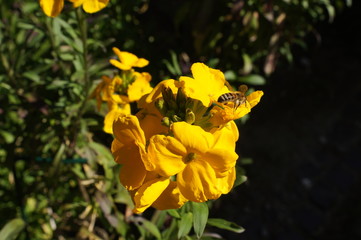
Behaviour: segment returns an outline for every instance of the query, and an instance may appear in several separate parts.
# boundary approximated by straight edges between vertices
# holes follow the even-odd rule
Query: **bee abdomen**
[[[232,93],[226,93],[224,94],[223,94],[219,97],[217,101],[221,103],[222,103],[234,100],[235,98],[236,100],[236,96]]]

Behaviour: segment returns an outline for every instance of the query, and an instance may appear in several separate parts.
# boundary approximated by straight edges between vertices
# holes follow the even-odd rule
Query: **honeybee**
[[[246,103],[246,96],[245,94],[248,89],[249,88],[245,85],[240,85],[238,91],[236,91],[225,93],[220,96],[219,97],[217,101],[220,103],[224,103],[233,102],[234,104],[234,110],[235,110],[241,105],[245,103]]]

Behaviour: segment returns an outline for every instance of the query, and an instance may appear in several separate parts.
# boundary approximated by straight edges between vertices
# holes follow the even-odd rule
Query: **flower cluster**
[[[144,95],[149,93],[152,91],[152,87],[150,86],[151,76],[148,72],[136,72],[133,67],[145,67],[149,62],[143,58],[139,58],[132,53],[121,51],[117,48],[113,48],[114,53],[118,56],[119,60],[111,59],[109,62],[120,70],[120,72],[111,78],[107,76],[103,76],[101,81],[95,89],[92,96],[96,98],[98,110],[100,110],[102,103],[106,101],[108,108],[108,112],[105,117],[103,130],[108,133],[112,134],[113,132],[112,128],[113,122],[118,116],[131,114],[131,108],[130,103],[137,101]]]
[[[244,103],[236,107],[232,101],[220,103],[217,101],[220,96],[231,91],[230,90],[222,72],[208,67],[201,63],[194,63],[191,69],[193,77],[182,77],[178,80],[165,80],[159,83],[150,93],[143,96],[138,102],[138,106],[141,110],[135,115],[121,115],[114,122],[113,127],[114,139],[111,149],[116,162],[122,165],[120,172],[120,181],[131,194],[135,206],[133,212],[140,213],[151,206],[160,209],[175,209],[181,207],[186,201],[204,202],[210,199],[217,199],[222,194],[226,194],[232,189],[235,179],[235,166],[238,156],[235,151],[235,145],[238,138],[238,128],[233,120],[245,116],[259,101],[264,92],[256,91],[245,97]]]
[[[109,1],[110,0],[68,0],[73,3],[73,7],[76,8],[82,6],[85,12],[90,13],[94,13],[99,11],[105,7],[106,7]],[[41,7],[46,15],[51,17],[55,17],[60,14],[64,6],[64,0],[39,0],[40,4]]]

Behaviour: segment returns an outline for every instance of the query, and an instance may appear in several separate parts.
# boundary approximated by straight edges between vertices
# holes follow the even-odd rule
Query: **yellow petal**
[[[94,13],[99,11],[105,7],[106,7],[109,1],[110,0],[84,0],[83,4],[83,8],[85,12],[90,13]]]
[[[137,141],[145,145],[145,138],[144,133],[139,124],[138,118],[136,116],[130,115],[126,115],[128,116],[121,116],[116,119],[113,124],[113,133],[116,139],[124,144],[127,144],[132,143]]]
[[[165,126],[161,124],[162,117],[156,109],[154,108],[156,112],[154,113],[146,111],[148,110],[143,109],[136,114],[139,120],[141,128],[143,129],[145,136],[146,139],[148,139],[152,136],[158,134],[163,134],[167,133],[169,129]]]
[[[134,213],[138,214],[143,212],[155,202],[156,200],[168,186],[170,182],[170,178],[159,178],[147,182],[142,185],[137,191],[134,196],[133,199],[135,206],[133,210]]]
[[[212,96],[215,98],[219,91],[224,87],[225,83],[225,78],[223,73],[219,70],[210,68],[204,64],[202,63],[194,63],[191,68],[192,74],[194,78],[199,84],[203,86],[202,90],[206,92],[212,97]]]
[[[193,125],[191,125],[185,122],[174,122],[176,123],[172,124],[171,129],[173,133],[175,138],[177,139],[186,147],[188,152],[199,153],[203,153],[207,152],[209,148],[213,145],[214,141],[213,135],[211,133],[204,131],[201,127]]]
[[[177,175],[177,181],[180,191],[184,197],[191,201],[198,202],[204,202],[210,199],[215,199],[219,197],[221,193],[218,189],[216,176],[215,172],[211,166],[207,162],[194,160],[195,161],[191,161],[183,171]]]
[[[118,117],[122,115],[126,115],[130,114],[130,105],[128,104],[126,104],[121,107],[122,108],[118,107],[118,106],[107,113],[104,119],[104,126],[103,128],[104,132],[111,134],[113,134],[113,123]]]
[[[167,79],[169,80],[164,80],[157,84],[155,88],[148,94],[141,98],[139,102],[138,103],[138,107],[141,108],[147,108],[151,103],[154,107],[154,101],[159,98],[162,97],[162,90],[165,88],[170,88],[174,94],[176,94],[178,90],[178,88],[183,86],[185,84],[178,81],[171,79]]]
[[[212,131],[214,138],[215,139],[213,148],[223,148],[223,147],[235,150],[235,145],[239,137],[239,132],[237,126],[234,121],[230,121],[221,128],[216,128],[212,129]]]
[[[131,68],[131,66],[129,65],[127,65],[119,61],[114,59],[110,59],[109,62],[114,66],[122,70],[130,70]]]
[[[134,67],[141,67],[139,68],[147,66],[149,63],[149,61],[143,58],[139,58],[137,62],[135,63]]]
[[[236,172],[235,167],[234,167],[230,169],[230,170],[226,176],[221,178],[217,178],[217,185],[219,190],[222,194],[226,194],[230,192],[234,184],[236,177]]]
[[[40,0],[40,5],[46,15],[51,17],[55,17],[62,11],[64,3],[64,0]]]
[[[151,75],[148,73],[144,72],[142,73],[134,72],[134,76],[136,77],[135,81],[130,85],[129,86],[127,91],[129,100],[130,102],[137,101],[144,95],[149,93],[151,92],[153,88],[151,87],[149,82],[151,79]]]
[[[85,2],[83,1],[87,1],[85,0],[68,0],[73,3],[73,7],[76,8],[80,6]]]
[[[110,60],[110,63],[118,68],[122,70],[129,70],[133,67],[143,67],[149,64],[148,60],[147,60],[143,58],[139,58],[135,55],[131,53],[123,51],[120,51],[118,48],[114,47],[113,48],[114,53],[118,56],[118,57],[120,61],[114,60],[115,59]]]
[[[261,97],[264,95],[263,91],[256,91],[254,92],[253,92],[247,96],[247,100],[250,105],[252,108],[257,105],[260,101]]]
[[[159,175],[168,177],[176,174],[183,170],[186,165],[183,161],[183,159],[187,154],[186,148],[176,139],[172,137],[168,136],[160,135],[155,135],[150,139],[148,147],[148,151],[149,155],[148,160],[149,162],[145,163],[146,169],[149,171],[156,171]]]
[[[185,90],[186,95],[192,98],[200,100],[204,105],[204,106],[209,107],[211,103],[217,100],[217,97],[224,93],[229,92],[229,89],[225,85],[226,81],[222,72],[218,70],[210,68],[202,63],[196,63],[192,65],[191,70],[194,78],[184,77],[180,77],[180,81],[185,83],[184,92]]]
[[[229,148],[224,148],[212,149],[203,155],[202,154],[202,159],[211,165],[211,166],[214,170],[217,176],[218,177],[222,177],[226,176],[228,172],[231,168],[235,166],[238,156],[235,151],[233,147]]]
[[[139,147],[134,144],[135,145],[127,145],[127,149],[125,149],[127,154],[122,156],[119,156],[119,158],[124,158],[120,161],[123,162],[122,166],[120,170],[119,177],[120,181],[125,188],[130,191],[138,188],[142,185],[147,173],[146,171],[139,152]]]
[[[176,182],[171,181],[169,185],[152,205],[152,207],[153,207],[159,210],[173,209],[177,209],[183,206],[185,202],[189,201],[180,193],[180,192]]]

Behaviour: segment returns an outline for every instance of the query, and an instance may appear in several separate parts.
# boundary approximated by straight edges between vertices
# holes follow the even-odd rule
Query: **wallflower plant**
[[[148,72],[136,72],[133,67],[145,67],[149,62],[143,58],[139,58],[135,55],[131,53],[122,51],[114,47],[113,50],[120,60],[120,61],[111,58],[110,63],[117,67],[120,71],[111,78],[107,76],[102,76],[102,81],[98,84],[91,96],[96,98],[98,111],[100,110],[103,102],[107,102],[108,111],[105,116],[103,129],[106,133],[113,134],[112,125],[114,120],[121,115],[129,115],[131,111],[130,103],[137,101],[144,95],[152,91],[152,87],[150,86],[151,76]]]
[[[193,77],[182,77],[178,80],[171,79],[162,81],[149,93],[143,96],[138,102],[139,112],[135,115],[119,115],[113,123],[114,140],[111,149],[116,162],[122,165],[120,172],[120,181],[131,194],[134,204],[133,213],[141,213],[151,206],[161,210],[181,208],[187,201],[199,203],[218,198],[223,194],[227,194],[232,189],[236,176],[235,166],[238,156],[235,151],[235,144],[238,139],[239,134],[234,120],[244,116],[259,102],[264,92],[260,91],[254,92],[247,96],[246,102],[236,108],[228,103],[217,103],[218,97],[230,90],[222,72],[208,67],[201,63],[195,63],[191,68]]]

